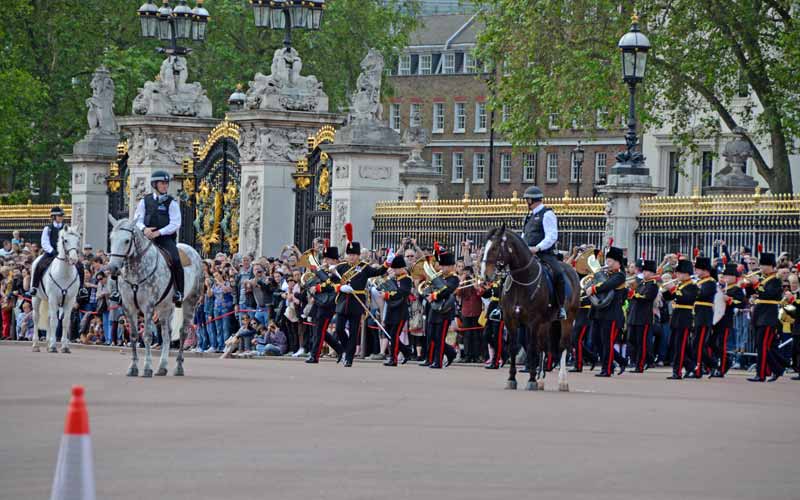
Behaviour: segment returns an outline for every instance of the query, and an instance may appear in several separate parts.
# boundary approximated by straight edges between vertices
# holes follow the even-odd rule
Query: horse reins
[[[133,292],[134,302],[138,310],[142,311],[138,301],[138,290],[140,285],[148,281],[156,272],[158,268],[158,259],[157,257],[153,270],[144,278],[136,283],[133,283],[126,278],[123,278],[126,283],[131,287]],[[131,249],[135,247],[138,252],[138,247],[136,235],[133,229],[121,227],[117,229],[131,233],[132,237],[125,254],[120,254],[110,253],[108,256],[122,258],[127,263],[128,261],[133,259],[130,255]],[[169,289],[169,285],[154,306],[158,306],[164,299],[168,293]],[[149,240],[147,246],[141,253],[142,257],[146,253],[153,244],[152,240]]]

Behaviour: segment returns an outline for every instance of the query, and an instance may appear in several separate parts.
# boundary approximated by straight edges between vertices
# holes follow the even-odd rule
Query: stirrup
[[[563,320],[567,319],[567,314],[565,308],[562,306],[559,310],[558,318],[559,320]]]

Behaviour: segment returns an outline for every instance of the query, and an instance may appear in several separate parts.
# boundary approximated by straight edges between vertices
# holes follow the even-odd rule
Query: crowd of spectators
[[[187,350],[211,353],[235,352],[239,356],[304,356],[310,348],[312,327],[310,311],[313,299],[302,290],[301,282],[304,269],[298,265],[302,252],[293,245],[286,245],[277,256],[229,255],[221,253],[203,261],[205,293],[195,313],[194,324],[184,346]],[[110,278],[106,270],[108,258],[104,250],[85,245],[82,256],[85,272],[85,286],[70,317],[72,340],[84,343],[123,346],[130,344],[130,325],[119,304],[115,280]],[[0,251],[0,290],[2,294],[1,337],[5,340],[30,340],[37,331],[32,318],[30,298],[31,265],[41,250],[37,242],[27,242],[15,235],[11,240],[3,241]],[[487,301],[483,296],[483,284],[477,283],[458,290],[458,314],[447,340],[457,347],[460,362],[481,363],[489,359],[484,329]],[[660,294],[654,304],[655,319],[650,338],[652,354],[651,366],[662,366],[671,358],[669,321],[672,305],[662,300]],[[744,355],[754,352],[749,307],[736,310],[734,333],[729,338],[728,351],[734,353],[734,367],[744,368],[751,360]],[[384,360],[388,343],[373,320],[367,317],[358,356]],[[422,359],[424,354],[423,314],[421,301],[411,301],[406,336],[416,358]],[[738,262],[744,274],[757,268],[757,258],[746,247],[730,253],[723,242],[715,242],[713,258],[716,266],[722,268],[724,262]],[[468,240],[461,243],[456,271],[463,283],[477,275],[477,262],[482,251]],[[778,271],[787,291],[798,292],[798,269],[785,253],[779,257]],[[397,244],[410,268],[427,250],[417,247],[415,239],[407,238]],[[658,265],[663,281],[668,281],[680,255],[668,254]],[[370,263],[382,264],[387,249],[363,250],[362,259]],[[375,317],[380,317],[382,305],[379,294],[373,294],[370,307]],[[629,277],[635,277],[639,271],[634,262],[629,262],[626,271]],[[162,341],[159,332],[154,332],[154,346],[158,347]],[[576,248],[564,260],[571,261],[582,249]],[[619,350],[625,352],[624,338]],[[787,326],[786,335],[791,335],[791,327]]]

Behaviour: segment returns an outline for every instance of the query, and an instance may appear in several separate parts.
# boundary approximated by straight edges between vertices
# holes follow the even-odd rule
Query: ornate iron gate
[[[182,202],[182,215],[183,221],[180,238],[182,242],[195,246],[199,245],[201,253],[205,256],[211,256],[218,252],[237,253],[239,246],[240,184],[241,169],[238,145],[240,133],[239,127],[232,122],[222,121],[209,135],[202,147],[197,140],[193,146],[193,159],[184,161],[182,174],[176,177],[183,182],[180,192]]]
[[[295,212],[295,232],[294,236],[295,244],[302,250],[310,248],[315,238],[325,239],[330,237],[331,217],[331,184],[332,161],[327,154],[319,149],[321,144],[333,143],[335,139],[335,130],[331,125],[325,125],[315,135],[308,137],[308,152],[306,157],[297,162],[297,169],[293,176],[296,185],[295,190],[296,195]]]
[[[115,219],[127,218],[130,214],[130,208],[129,204],[130,196],[130,180],[128,170],[128,144],[126,140],[117,144],[117,158],[110,165],[107,180],[109,207],[109,212]]]

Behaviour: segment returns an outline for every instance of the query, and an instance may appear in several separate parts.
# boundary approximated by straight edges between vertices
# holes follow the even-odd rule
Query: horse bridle
[[[131,241],[129,241],[128,248],[124,254],[111,253],[107,254],[111,257],[121,258],[126,262],[131,258],[130,255],[131,249],[135,247],[138,252],[138,246],[136,237],[135,232],[133,229],[125,227],[119,227],[118,230],[125,231],[131,233]],[[149,247],[143,251],[147,251]],[[149,243],[152,244],[152,241]]]
[[[55,259],[61,260],[65,262],[67,262],[67,261],[69,257],[69,253],[74,250],[78,256],[79,258],[78,248],[77,246],[68,248],[65,246],[65,242],[63,238],[63,237],[58,238],[60,239],[62,243],[62,247],[64,247],[66,257],[62,258],[60,256],[56,255]]]
[[[535,260],[532,256],[524,266],[514,269],[509,267],[508,276],[513,283],[524,287],[535,285],[535,288],[538,288],[538,283],[541,279],[542,274],[541,267],[535,278],[531,281],[526,283],[517,280],[514,276],[515,273],[521,272],[529,268],[533,264]],[[496,265],[499,267],[505,265],[505,259],[502,259],[503,255],[508,255],[512,252],[507,247],[507,238],[503,235],[500,239],[500,249]],[[486,257],[489,252],[486,252],[482,260],[482,264],[486,265]]]
[[[108,256],[122,258],[126,264],[131,258],[130,253],[133,248],[139,251],[136,235],[134,229],[124,227],[120,227],[116,229],[131,233],[131,240],[125,253],[123,254],[110,253]],[[143,279],[136,283],[131,282],[126,278],[124,278],[125,282],[130,286],[133,292],[134,302],[138,310],[141,310],[138,299],[138,292],[139,286],[149,280],[156,272],[158,268],[158,259],[157,257],[153,270]],[[153,245],[153,241],[149,239],[147,247],[139,254],[143,256],[149,249]],[[156,304],[157,306],[164,299],[165,295],[163,295]],[[166,290],[169,291],[169,285]]]

